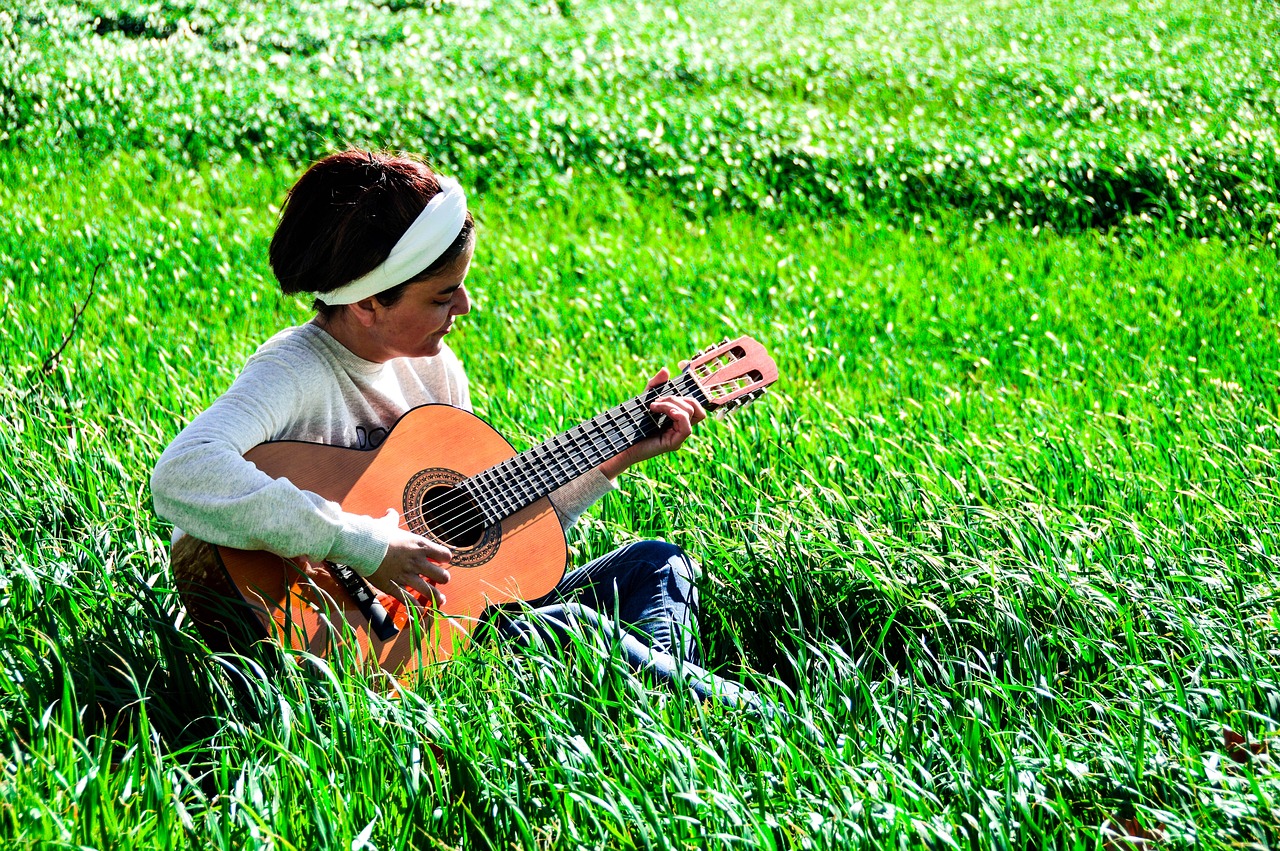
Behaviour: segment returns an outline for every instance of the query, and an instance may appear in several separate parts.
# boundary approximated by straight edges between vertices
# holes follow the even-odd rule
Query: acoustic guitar
[[[779,375],[775,364],[760,344],[747,336],[700,351],[675,378],[519,454],[492,427],[466,411],[439,403],[414,408],[401,417],[377,449],[357,450],[298,441],[271,441],[253,448],[244,456],[264,472],[336,502],[346,511],[380,518],[394,508],[404,528],[448,546],[453,554],[445,606],[439,611],[415,593],[416,605],[406,605],[375,591],[348,566],[213,545],[190,536],[181,536],[172,549],[172,568],[184,605],[212,648],[243,653],[254,641],[267,639],[324,657],[341,645],[395,676],[447,659],[461,648],[488,606],[536,599],[550,592],[562,577],[567,563],[567,541],[548,494],[664,427],[668,418],[651,414],[649,403],[665,395],[689,396],[717,415],[756,400]]]

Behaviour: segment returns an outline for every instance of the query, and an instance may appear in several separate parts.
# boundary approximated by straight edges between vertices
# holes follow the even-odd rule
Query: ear
[[[373,296],[360,301],[346,305],[350,317],[362,327],[371,327],[375,322],[376,314],[381,307]]]

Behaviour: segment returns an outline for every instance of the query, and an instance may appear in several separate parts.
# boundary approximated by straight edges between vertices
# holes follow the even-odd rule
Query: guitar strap
[[[332,575],[337,577],[367,620],[375,634],[381,641],[386,641],[395,636],[399,631],[390,615],[373,594],[363,578],[347,565],[326,561],[325,563]]]

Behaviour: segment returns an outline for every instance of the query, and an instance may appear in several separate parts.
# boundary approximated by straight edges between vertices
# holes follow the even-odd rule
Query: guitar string
[[[523,526],[512,530],[508,534],[504,536],[504,541],[508,543],[529,530],[530,526]],[[624,407],[631,404],[635,404],[639,405],[641,397],[637,397],[618,407]],[[648,409],[640,405],[640,413],[648,414]]]
[[[588,471],[590,467],[578,470],[579,465],[587,465],[591,459],[590,453],[599,453],[604,446],[615,454],[639,441],[630,439],[615,418],[615,414],[629,417],[624,421],[642,440],[646,435],[644,417],[648,417],[650,427],[657,424],[644,403],[687,388],[678,387],[676,382],[690,377],[682,375],[558,435],[523,454],[507,459],[453,486],[444,494],[405,513],[406,521],[420,521],[434,512],[451,512],[437,519],[437,528],[448,528],[478,507],[487,528],[489,513],[495,514],[497,523],[546,494],[529,498],[528,493],[538,493],[551,484],[550,492],[556,488],[557,475],[538,454],[540,449],[544,457],[549,451],[546,446],[556,440],[567,442],[571,450],[569,457],[574,473],[566,482]],[[614,432],[621,434],[621,449],[613,445]],[[471,493],[461,485],[476,481],[475,493]],[[558,463],[567,453],[553,454],[552,459]],[[583,439],[570,437],[575,430],[581,430]],[[701,390],[695,381],[687,381],[694,389]],[[514,500],[506,496],[515,493]]]
[[[647,436],[645,418],[651,428],[658,424],[645,403],[667,394],[668,390],[683,390],[672,381],[654,388],[530,450],[522,456],[516,456],[471,478],[479,483],[475,495],[460,488],[453,488],[460,493],[452,502],[463,501],[463,512],[473,500],[509,512],[496,517],[497,522],[557,488],[557,472],[546,462],[548,458],[561,468],[560,476],[567,468],[573,470],[563,481],[569,481],[591,468],[578,469],[578,465],[589,465],[591,461],[583,447],[598,454],[603,446],[614,454],[627,448]],[[562,460],[567,454],[552,451],[556,441],[569,442],[579,457],[571,460],[574,467],[566,468]],[[525,504],[512,508],[518,501],[506,499],[502,487],[510,494],[513,488],[519,488],[518,498]],[[590,440],[584,444],[581,438],[569,437],[576,428]],[[509,468],[504,473],[493,473],[496,468],[505,465]],[[524,492],[526,488],[539,495],[531,498]],[[628,427],[639,439],[633,439],[627,432]],[[695,382],[690,392],[702,389]],[[498,504],[495,498],[503,499],[508,505]],[[690,379],[683,373],[676,381]],[[615,435],[620,440],[619,446],[614,443]],[[482,479],[489,474],[489,482]]]
[[[638,434],[644,434],[643,417],[649,416],[644,400],[662,395],[669,387],[663,386],[627,401],[616,408],[554,437],[545,444],[530,450],[522,456],[514,456],[464,481],[476,482],[472,492],[457,486],[435,501],[424,503],[422,508],[408,513],[414,519],[420,519],[431,511],[461,506],[465,513],[471,502],[482,502],[489,507],[514,513],[513,507],[520,500],[536,501],[526,491],[534,493],[546,487],[549,480],[554,491],[558,475],[547,462],[548,456],[560,467],[561,475],[568,471],[567,481],[587,471],[590,459],[587,452],[598,452],[606,445],[612,451],[617,451],[607,426],[618,427],[614,411],[627,415],[627,425]],[[573,451],[553,453],[547,444],[566,445]],[[456,513],[441,518],[445,524],[457,520],[460,515]],[[622,447],[630,445],[624,436]],[[581,432],[581,437],[574,436],[575,431]],[[515,498],[507,498],[507,494],[513,494]]]
[[[523,491],[530,483],[534,492],[549,493],[557,487],[557,473],[547,461],[547,457],[564,471],[564,453],[557,454],[552,450],[572,434],[571,430],[531,450],[525,456],[525,469],[521,470],[519,457],[508,459],[505,471],[487,471],[472,478],[476,481],[475,494],[462,489],[454,501],[464,500],[463,511],[473,496],[484,507],[493,507],[512,513],[522,507],[511,508],[517,502],[506,498],[503,488],[509,493],[518,487],[520,497],[527,504],[540,497],[529,498]],[[646,425],[653,427],[658,421],[651,416],[645,403],[667,394],[668,390],[683,391],[688,395],[698,394],[710,404],[710,398],[693,376],[683,373],[675,379],[600,415],[577,428],[585,436],[590,434],[589,449],[598,453],[603,445],[614,455],[646,436]],[[591,460],[582,451],[581,438],[574,438],[578,441],[577,459],[570,458],[574,465],[572,472],[563,481],[568,481],[587,471],[577,466],[590,464]],[[713,372],[710,368],[701,365],[693,372],[704,378]],[[591,435],[587,427],[594,427],[595,433]],[[620,442],[619,446],[614,444],[615,435]]]
[[[560,477],[568,470],[577,470],[577,464],[588,462],[590,458],[589,452],[599,452],[602,446],[607,446],[610,452],[616,453],[630,447],[649,434],[645,427],[657,427],[662,417],[653,417],[648,404],[671,391],[678,391],[677,381],[688,379],[693,389],[699,392],[707,403],[711,401],[702,386],[687,373],[698,371],[691,367],[675,379],[658,386],[558,435],[526,452],[507,459],[463,481],[474,481],[485,475],[497,476],[496,485],[506,485],[508,491],[522,475],[521,463],[528,467],[530,463],[518,461],[522,457],[542,465],[542,469],[530,468],[537,480],[531,490],[536,493],[547,486],[542,477],[549,477],[553,490],[558,474],[536,455],[540,450],[560,467]],[[461,503],[462,514],[451,514],[450,523],[469,510],[468,504],[486,496],[482,493],[474,497],[456,485],[450,489],[460,495],[453,499],[439,498],[432,503],[435,508],[447,502]],[[555,453],[548,447],[557,441],[567,442],[573,452],[580,456],[580,461],[573,461],[573,467],[566,467],[561,461],[567,453]],[[517,462],[508,473],[508,481],[502,481],[501,475],[492,472],[511,461]],[[411,517],[419,521],[428,513],[425,508],[406,513],[406,521]],[[622,450],[614,446],[612,434],[605,426],[611,426],[618,434],[622,442]],[[589,439],[585,451],[581,438],[576,440],[570,437],[574,430],[579,430]],[[535,498],[494,521],[499,522],[539,498]],[[511,530],[507,536],[508,542],[527,527]],[[633,440],[626,432],[628,425],[639,438]],[[615,416],[627,416],[621,426]],[[701,371],[702,378],[711,373],[708,368]],[[523,475],[523,482],[531,481],[533,476]],[[485,505],[480,505],[481,513],[484,514]],[[504,506],[501,510],[508,510],[511,506]],[[636,412],[628,411],[634,405]],[[594,433],[588,429],[594,425]],[[495,491],[494,496],[502,495]]]
[[[546,462],[546,456],[561,466],[561,476],[566,468],[561,461],[566,453],[553,453],[550,447],[555,441],[568,442],[580,457],[573,460],[573,473],[566,482],[589,470],[576,467],[591,460],[582,448],[582,439],[569,437],[575,429],[591,438],[586,448],[597,453],[603,445],[615,454],[638,442],[627,435],[624,426],[620,426],[615,416],[626,416],[624,423],[643,439],[647,435],[644,430],[644,417],[649,416],[649,426],[658,424],[643,403],[668,395],[668,391],[698,392],[709,402],[710,398],[690,372],[706,379],[714,370],[703,364],[616,407],[551,439],[521,455],[514,456],[460,483],[475,482],[474,493],[456,484],[440,497],[406,513],[406,519],[420,521],[433,511],[448,510],[453,512],[439,519],[439,526],[447,526],[456,522],[476,507],[485,515],[485,508],[508,512],[495,518],[496,523],[557,488],[557,474]],[[621,437],[621,449],[613,444],[614,433]],[[530,498],[526,489],[531,493],[545,492]],[[629,410],[630,406],[637,408],[636,413]],[[506,498],[514,492],[516,499]],[[488,516],[482,516],[488,527]],[[680,387],[677,382],[692,386]]]
[[[589,464],[591,460],[581,447],[597,453],[603,447],[616,454],[647,436],[644,426],[655,426],[659,422],[651,416],[645,402],[667,395],[668,390],[685,391],[688,396],[696,392],[710,404],[710,398],[694,378],[684,372],[675,379],[659,386],[559,435],[519,456],[515,456],[467,480],[476,482],[475,493],[456,486],[435,502],[423,504],[423,509],[407,513],[418,520],[447,501],[450,508],[460,507],[460,512],[441,518],[446,525],[468,512],[473,502],[483,513],[486,507],[508,512],[495,517],[496,523],[559,487],[557,471],[547,462],[547,458],[560,467],[560,477],[568,468],[573,471],[562,480],[566,483],[591,468],[578,469],[578,464]],[[575,466],[567,468],[562,460],[567,454],[553,452],[558,443],[567,443],[575,449],[579,459],[571,459]],[[591,440],[587,443],[571,436],[576,429]],[[704,378],[713,371],[703,366],[695,372]],[[506,498],[509,493],[516,493],[516,499]],[[634,438],[626,432],[628,428],[639,438]],[[615,435],[620,439],[620,446],[614,444]],[[529,497],[526,488],[538,496]],[[677,381],[691,386],[679,387]]]
[[[525,506],[514,507],[520,502],[530,504],[541,497],[528,498],[528,493],[536,493],[544,488],[548,480],[554,486],[558,476],[537,454],[541,446],[530,450],[522,456],[513,456],[453,486],[443,495],[405,514],[407,520],[421,520],[432,512],[446,510],[453,512],[438,519],[437,526],[447,527],[466,515],[477,502],[482,514],[486,506],[508,514],[497,517],[498,521]],[[590,452],[598,452],[604,447],[616,450],[606,425],[617,426],[609,410],[556,436],[552,440],[566,438],[571,452],[552,456],[556,459],[567,457],[573,466],[561,468],[573,472],[566,482],[588,471],[591,467],[577,468],[591,461]],[[649,415],[652,424],[657,424],[641,401],[646,395],[626,401],[614,410],[642,417]],[[642,419],[629,421],[630,427],[644,437],[644,425]],[[476,494],[470,493],[460,485],[472,481],[480,482]],[[575,430],[582,430],[582,438],[570,437]],[[623,437],[623,449],[636,442],[628,443]],[[627,410],[633,406],[637,410],[633,413]]]
[[[598,424],[596,430],[584,430],[587,440],[578,439],[571,442],[572,452],[566,467],[557,459],[563,471],[558,474],[538,455],[527,456],[527,463],[488,473],[487,478],[471,477],[476,484],[470,488],[454,486],[435,500],[425,502],[422,508],[406,512],[407,521],[417,521],[435,513],[433,529],[441,535],[472,513],[482,524],[482,529],[516,512],[590,469],[593,452],[601,458],[609,457],[605,447],[612,451],[617,449],[611,434]],[[642,435],[639,424],[632,426]]]
[[[529,495],[543,488],[548,480],[554,484],[558,477],[537,453],[536,447],[524,456],[513,456],[449,488],[446,493],[405,513],[408,520],[420,520],[434,513],[437,517],[437,528],[446,528],[477,507],[495,515],[501,512],[516,513],[519,502],[533,502]],[[613,446],[599,417],[574,427],[554,438],[567,445],[569,452],[558,455],[565,460],[562,469],[572,473],[569,480],[587,471],[591,452],[599,452],[604,445]],[[640,407],[638,397],[623,405]],[[633,428],[641,430],[642,424],[632,421]],[[470,489],[461,486],[468,482],[474,483]],[[574,431],[581,431],[581,437],[575,436]]]

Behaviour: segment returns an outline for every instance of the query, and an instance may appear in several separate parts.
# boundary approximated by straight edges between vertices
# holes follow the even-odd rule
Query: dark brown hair
[[[323,304],[323,294],[358,279],[382,263],[431,198],[441,191],[436,175],[426,164],[409,156],[350,150],[328,156],[313,164],[289,190],[269,250],[269,261],[283,293],[316,292],[315,309],[328,318],[339,308]],[[395,305],[410,282],[428,278],[448,268],[464,251],[474,231],[474,221],[468,211],[462,230],[447,250],[427,268],[403,282],[374,296],[385,306]]]

